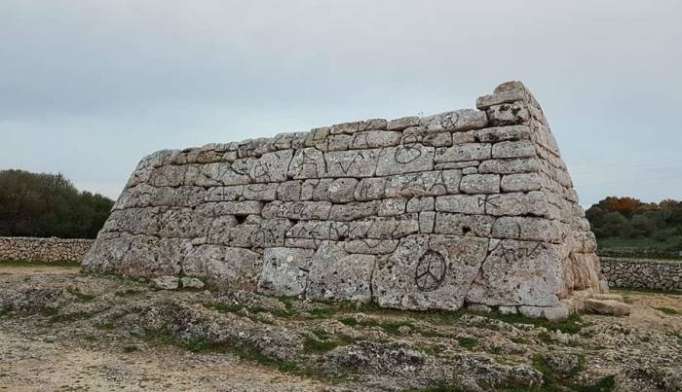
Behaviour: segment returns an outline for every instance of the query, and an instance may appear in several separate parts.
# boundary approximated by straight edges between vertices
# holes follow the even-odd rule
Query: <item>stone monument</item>
[[[595,240],[540,104],[521,82],[506,82],[476,101],[477,110],[464,109],[423,117],[410,116],[393,120],[376,119],[338,124],[301,133],[286,133],[266,138],[155,153],[141,159],[83,264],[85,270],[151,278],[170,275],[198,277],[217,288],[252,290],[270,294],[324,300],[370,301],[387,308],[456,310],[466,305],[476,309],[523,313],[533,317],[561,318],[580,305],[575,299],[604,290]]]

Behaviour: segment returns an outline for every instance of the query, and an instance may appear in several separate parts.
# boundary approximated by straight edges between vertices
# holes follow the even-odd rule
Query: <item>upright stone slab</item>
[[[279,134],[274,137],[155,153],[141,160],[113,209],[112,214],[83,263],[85,270],[148,277],[178,275],[198,277],[219,288],[256,290],[275,295],[295,295],[316,299],[374,302],[381,306],[404,309],[495,308],[554,319],[577,307],[574,300],[604,289],[595,241],[540,105],[520,82],[506,82],[476,101],[476,109],[457,110],[424,117],[405,117],[389,121],[378,119],[338,124],[301,133]]]

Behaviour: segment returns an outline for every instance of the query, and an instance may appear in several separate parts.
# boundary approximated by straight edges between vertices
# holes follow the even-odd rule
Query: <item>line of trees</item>
[[[19,236],[77,238],[95,238],[109,215],[114,202],[110,199],[101,195],[88,192],[79,192],[70,181],[60,174],[40,174],[19,170],[0,170],[0,236]]]
[[[635,198],[627,197],[608,197],[591,206],[585,213],[592,226],[593,231],[598,239],[618,238],[629,239],[649,239],[659,242],[669,242],[673,240],[682,247],[682,202],[670,199],[664,200],[659,203],[644,203]]]

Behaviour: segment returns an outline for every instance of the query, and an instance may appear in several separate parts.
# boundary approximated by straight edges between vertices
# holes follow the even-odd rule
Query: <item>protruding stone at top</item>
[[[510,103],[518,101],[526,101],[530,94],[528,90],[522,82],[518,81],[509,81],[499,85],[494,89],[494,93],[489,95],[485,95],[478,98],[476,102],[476,105],[478,109],[484,110],[494,105],[505,103]]]

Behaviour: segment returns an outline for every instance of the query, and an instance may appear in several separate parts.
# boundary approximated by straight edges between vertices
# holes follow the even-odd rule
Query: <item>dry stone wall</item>
[[[65,239],[55,238],[19,237],[0,237],[0,262],[5,261],[57,262],[69,261],[76,262],[81,262],[86,254],[93,244],[94,240],[86,239]]]
[[[654,259],[636,259],[603,257],[601,266],[603,274],[608,283],[609,287],[618,288],[626,288],[660,290],[671,291],[682,291],[682,261],[652,260]]]
[[[160,151],[143,159],[132,175],[84,264],[87,269],[140,276],[187,275],[203,278],[218,286],[253,289],[278,295],[296,295],[316,299],[372,300],[381,306],[408,309],[457,309],[465,305],[521,309],[536,315],[565,311],[565,302],[575,290],[600,290],[600,269],[593,236],[540,105],[520,82],[509,82],[477,100],[477,109],[464,109],[423,117],[406,117],[393,120],[376,119],[338,124],[305,132],[176,151]]]

